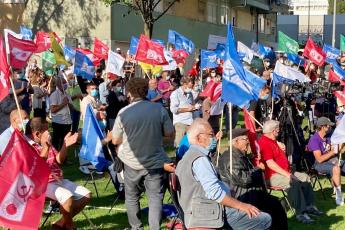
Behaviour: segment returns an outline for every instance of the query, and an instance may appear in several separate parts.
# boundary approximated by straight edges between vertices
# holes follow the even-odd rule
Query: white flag
[[[6,53],[9,54],[10,52],[9,44],[8,39],[8,34],[12,35],[13,36],[18,39],[23,39],[23,35],[22,34],[18,34],[13,31],[9,29],[4,29],[4,35],[5,43]]]
[[[165,58],[168,62],[170,64],[161,66],[163,67],[163,71],[171,71],[176,69],[177,68],[177,64],[175,60],[173,59],[172,54],[170,51],[166,50],[164,50],[164,54]]]
[[[253,60],[254,52],[253,50],[252,50],[244,44],[242,42],[238,41],[237,44],[237,50],[240,56],[243,56],[243,61],[248,62],[246,63],[251,64],[252,58]]]
[[[125,61],[125,60],[122,56],[117,53],[113,52],[114,51],[109,50],[108,55],[108,60],[107,64],[106,71],[108,74],[109,72],[118,75],[116,76],[121,76],[123,75],[123,71],[122,68]]]
[[[345,116],[343,116],[340,122],[335,129],[331,137],[331,143],[334,144],[340,144],[345,143]]]
[[[285,65],[277,61],[275,66],[274,73],[282,77],[295,81],[297,80],[301,82],[308,82],[311,80],[308,78],[302,73],[300,71],[293,68]]]

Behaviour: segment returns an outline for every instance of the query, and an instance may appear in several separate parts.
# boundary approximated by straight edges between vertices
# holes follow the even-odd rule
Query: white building
[[[290,0],[290,7],[289,11],[294,15],[308,15],[308,12],[310,6],[310,15],[327,15],[328,13],[328,6],[329,8],[328,0]]]

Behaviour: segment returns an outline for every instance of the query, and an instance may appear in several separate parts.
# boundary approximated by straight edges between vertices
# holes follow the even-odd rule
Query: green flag
[[[341,34],[340,37],[340,49],[341,51],[345,51],[345,36]]]
[[[282,32],[280,30],[278,33],[278,50],[283,51],[287,53],[293,53],[297,54],[299,49],[299,46],[298,42],[294,40]]]
[[[55,67],[56,63],[55,57],[53,53],[49,51],[44,51],[42,57],[42,68],[44,72],[48,75],[54,70],[54,65]]]

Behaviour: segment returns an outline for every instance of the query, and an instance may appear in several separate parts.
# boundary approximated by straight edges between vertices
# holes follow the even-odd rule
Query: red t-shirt
[[[277,142],[269,138],[264,135],[262,135],[260,139],[259,138],[258,143],[260,147],[261,158],[262,160],[265,164],[265,179],[270,179],[273,174],[278,172],[276,172],[268,167],[265,162],[271,159],[275,161],[281,168],[289,172],[290,172],[290,166],[288,160],[284,151],[278,146]]]

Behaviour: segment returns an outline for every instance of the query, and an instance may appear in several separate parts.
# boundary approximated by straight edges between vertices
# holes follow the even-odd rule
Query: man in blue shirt
[[[153,78],[149,80],[149,87],[146,98],[150,101],[153,102],[157,102],[163,104],[162,95],[157,88],[158,88],[157,78]]]
[[[188,136],[191,146],[177,166],[176,173],[180,183],[179,202],[183,210],[184,222],[187,228],[207,227],[208,228],[220,228],[224,226],[229,226],[233,229],[270,229],[272,219],[269,214],[262,212],[255,207],[249,204],[241,202],[230,196],[230,190],[219,178],[217,173],[208,155],[216,148],[217,141],[211,127],[207,121],[197,118],[193,122],[188,131]]]

